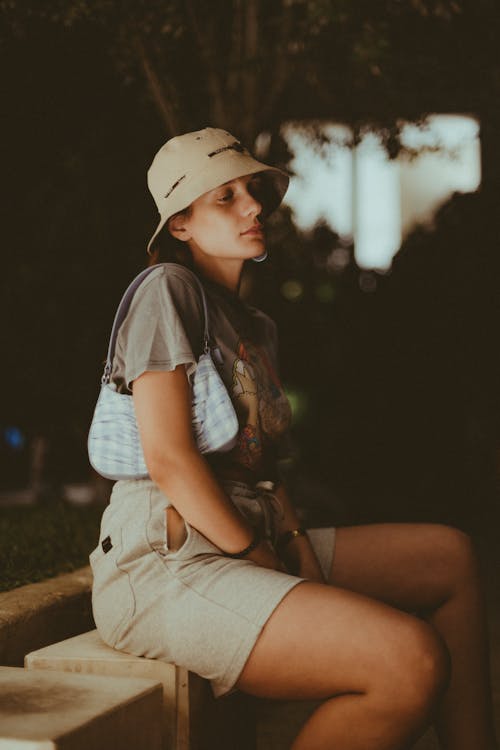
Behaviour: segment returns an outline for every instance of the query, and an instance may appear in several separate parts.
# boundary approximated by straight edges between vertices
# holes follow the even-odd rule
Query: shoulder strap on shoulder
[[[124,293],[120,302],[114,319],[109,342],[108,347],[106,363],[101,380],[103,384],[109,382],[118,331],[127,314],[134,295],[141,284],[152,272],[161,266],[172,265],[175,264],[155,264],[145,269],[136,276],[129,285]],[[200,289],[204,316],[204,351],[207,352],[209,348],[208,313],[205,295],[203,287],[197,276],[188,269],[187,269]]]

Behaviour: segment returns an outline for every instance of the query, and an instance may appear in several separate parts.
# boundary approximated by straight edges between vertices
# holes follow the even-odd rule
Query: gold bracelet
[[[302,527],[298,527],[298,528],[284,532],[278,539],[276,545],[276,549],[280,552],[294,539],[300,536],[306,536],[306,529]]]

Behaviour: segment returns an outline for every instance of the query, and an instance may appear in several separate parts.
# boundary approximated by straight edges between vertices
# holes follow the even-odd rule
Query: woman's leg
[[[445,648],[435,630],[417,618],[355,593],[316,583],[300,583],[284,597],[267,622],[238,680],[237,687],[255,695],[276,698],[325,699],[303,727],[293,745],[293,750],[328,750],[335,747],[344,750],[402,750],[421,734],[431,721],[448,679],[449,659]]]
[[[434,626],[444,640],[451,657],[451,681],[437,718],[436,728],[443,747],[447,750],[492,750],[497,747],[493,722],[488,657],[488,637],[480,574],[470,538],[458,529],[436,524],[376,524],[368,526],[338,528],[331,580],[334,586],[341,586],[407,611],[415,612]]]

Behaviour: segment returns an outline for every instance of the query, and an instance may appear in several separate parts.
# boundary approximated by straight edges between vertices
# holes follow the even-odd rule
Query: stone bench
[[[37,650],[25,655],[25,666],[27,670],[53,670],[90,675],[121,677],[126,686],[129,678],[146,678],[161,683],[163,690],[163,707],[161,718],[164,750],[249,750],[255,750],[255,728],[254,701],[249,697],[237,692],[215,700],[208,682],[185,669],[169,663],[130,655],[111,648],[102,642],[95,629],[82,634]]]
[[[161,750],[161,687],[156,681],[141,679],[126,680],[60,672],[34,671],[13,667],[0,667],[0,750],[91,750]]]

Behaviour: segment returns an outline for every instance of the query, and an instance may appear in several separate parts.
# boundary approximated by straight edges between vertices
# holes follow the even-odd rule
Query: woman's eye
[[[218,201],[221,202],[225,202],[229,201],[232,197],[232,191],[228,191],[226,192],[218,198]]]

